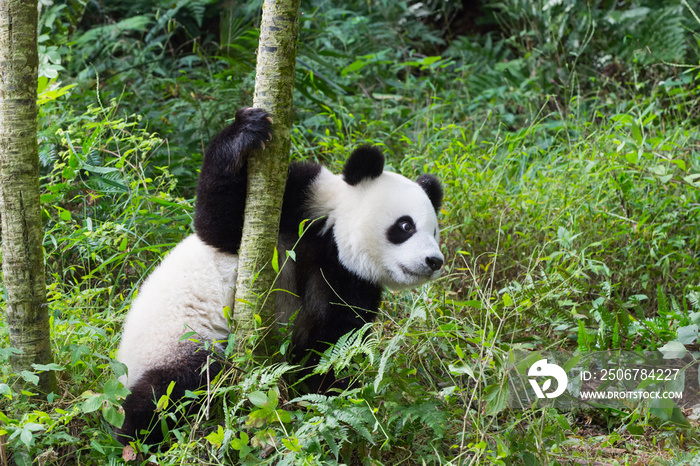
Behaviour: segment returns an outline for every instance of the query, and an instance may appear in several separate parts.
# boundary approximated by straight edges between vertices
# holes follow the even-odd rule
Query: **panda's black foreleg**
[[[262,148],[271,138],[271,119],[265,110],[257,108],[243,108],[236,113],[234,122],[215,137],[210,143],[205,153],[198,184],[194,220],[196,233],[204,242],[225,252],[237,254],[241,241],[247,184],[247,157],[254,151]]]
[[[381,300],[381,288],[371,284],[340,268],[326,267],[323,273],[320,269],[308,271],[301,280],[303,290],[302,307],[295,321],[292,339],[292,362],[303,365],[300,376],[309,392],[325,393],[332,389],[346,389],[349,385],[349,380],[340,377],[333,370],[326,374],[312,374],[320,359],[320,355],[347,333],[362,328],[366,323],[374,320]]]
[[[116,431],[117,439],[124,445],[131,441],[138,439],[147,444],[160,444],[163,440],[163,430],[161,426],[161,416],[156,414],[157,402],[166,394],[171,382],[175,382],[167,404],[171,407],[184,397],[186,391],[194,391],[207,385],[222,369],[222,365],[210,351],[201,350],[192,353],[190,357],[171,366],[151,369],[145,372],[131,388],[131,393],[127,396],[122,404],[125,415],[124,424]],[[192,403],[187,408],[186,414],[191,414],[200,407],[200,403]],[[166,429],[171,430],[176,423],[167,415],[166,420]]]
[[[333,369],[326,373],[321,373],[313,374],[314,370],[319,363],[322,355],[331,345],[336,343],[341,335],[337,337],[329,337],[328,332],[323,330],[319,332],[312,332],[310,336],[313,339],[307,342],[293,342],[292,362],[302,366],[298,374],[298,378],[303,386],[305,392],[309,393],[332,394],[333,391],[341,391],[350,387],[350,379],[339,377]],[[354,328],[349,328],[348,331],[356,330],[362,326]],[[320,340],[314,338],[324,338]]]

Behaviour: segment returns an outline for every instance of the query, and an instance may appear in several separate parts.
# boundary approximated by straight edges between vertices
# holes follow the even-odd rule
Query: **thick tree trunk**
[[[280,214],[287,173],[290,145],[290,134],[292,122],[292,103],[300,0],[264,0],[260,39],[257,58],[254,106],[267,110],[273,120],[273,138],[270,144],[248,161],[248,183],[245,220],[240,253],[234,314],[237,324],[236,333],[239,346],[248,351],[254,349],[250,339],[256,318],[256,314],[260,316],[262,328],[269,328],[274,321],[274,296],[268,295],[275,277],[271,261],[277,240]],[[270,354],[264,347],[257,350],[258,354]]]
[[[2,261],[3,281],[7,296],[6,311],[10,346],[21,350],[21,354],[12,355],[10,361],[14,371],[31,370],[34,363],[45,364],[52,362],[48,308],[46,302],[39,185],[39,165],[37,139],[37,82],[38,64],[37,41],[37,1],[17,0],[1,0],[0,5],[0,212],[2,232]],[[46,393],[56,390],[55,374],[50,371],[41,374],[39,390]]]

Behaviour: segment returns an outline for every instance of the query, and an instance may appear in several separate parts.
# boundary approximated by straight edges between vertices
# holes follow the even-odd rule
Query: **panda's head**
[[[395,173],[383,171],[384,157],[377,147],[363,146],[353,152],[346,163],[342,176],[331,175],[329,171],[322,173],[317,193],[313,202],[319,209],[319,214],[328,215],[327,228],[332,227],[339,253],[340,262],[350,271],[373,283],[393,289],[403,289],[421,285],[438,276],[444,259],[439,246],[439,229],[436,214],[442,201],[442,188],[437,178],[426,174],[413,181]]]

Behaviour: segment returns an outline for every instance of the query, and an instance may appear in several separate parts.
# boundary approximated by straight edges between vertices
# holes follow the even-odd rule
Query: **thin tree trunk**
[[[258,314],[263,328],[269,328],[274,321],[274,302],[273,295],[266,299],[275,277],[271,262],[277,241],[280,214],[287,173],[290,145],[290,134],[292,122],[292,103],[300,0],[264,0],[260,38],[257,58],[254,106],[267,110],[273,120],[273,139],[265,150],[260,151],[248,161],[248,185],[245,217],[236,288],[236,301],[233,315],[237,321],[236,336],[241,348],[248,351],[253,349],[250,337]],[[269,354],[266,348],[258,348],[258,353]]]
[[[49,320],[46,298],[39,185],[39,164],[37,140],[37,82],[38,64],[37,41],[37,1],[17,0],[1,0],[0,5],[0,212],[2,232],[2,262],[3,280],[7,298],[6,309],[10,346],[21,350],[21,354],[15,354],[9,359],[14,371],[31,370],[34,363],[45,364],[52,362]],[[57,390],[54,372],[48,371],[40,374],[39,389],[45,393]]]

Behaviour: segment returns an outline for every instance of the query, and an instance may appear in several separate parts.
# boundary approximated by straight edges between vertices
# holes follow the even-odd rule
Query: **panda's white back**
[[[165,258],[142,285],[125,321],[122,339],[117,359],[128,367],[128,376],[120,381],[130,388],[146,370],[172,364],[181,357],[186,358],[191,352],[191,345],[187,340],[179,341],[183,335],[190,332],[198,333],[192,337],[203,343],[227,339],[229,332],[228,324],[223,314],[224,306],[232,307],[237,274],[238,256],[221,252],[203,242],[198,236],[193,234],[177,245]]]

